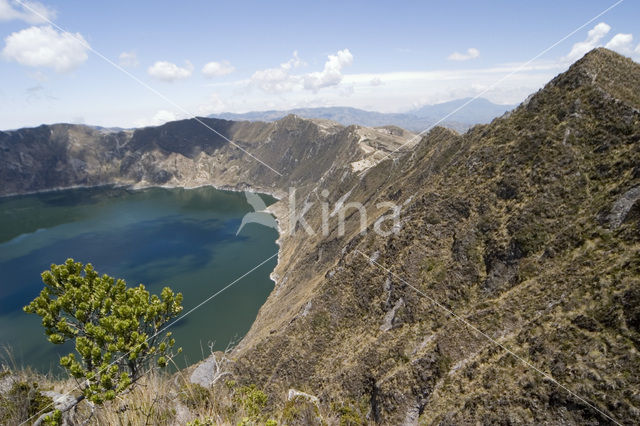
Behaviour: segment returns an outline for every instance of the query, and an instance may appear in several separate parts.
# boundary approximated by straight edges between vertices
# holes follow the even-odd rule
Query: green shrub
[[[252,384],[248,386],[242,386],[237,389],[233,398],[235,405],[243,410],[247,414],[250,421],[257,420],[259,419],[265,406],[266,406],[268,398],[267,394],[261,390],[257,388],[255,384]]]
[[[339,421],[340,426],[359,426],[364,424],[359,412],[353,407],[349,405],[346,405],[339,408],[338,412],[340,416]]]
[[[186,426],[211,426],[216,425],[216,423],[213,418],[209,417],[207,417],[203,419],[196,419],[190,422],[187,422]]]
[[[61,358],[60,363],[79,383],[84,397],[97,404],[110,400],[129,387],[153,367],[154,360],[160,368],[165,367],[172,356],[172,348],[175,342],[170,333],[165,333],[163,327],[182,311],[182,295],[173,293],[167,286],[163,289],[160,297],[150,294],[142,284],[134,288],[127,288],[125,281],[96,273],[91,264],[85,266],[69,258],[63,265],[51,265],[51,270],[41,274],[45,286],[41,292],[24,310],[42,316],[42,323],[50,342],[60,344],[73,339],[79,358],[73,353]]]

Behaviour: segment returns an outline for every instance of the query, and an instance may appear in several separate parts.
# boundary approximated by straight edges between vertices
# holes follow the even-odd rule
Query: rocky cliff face
[[[391,132],[388,128],[368,129],[357,126],[346,127],[324,120],[308,120],[291,115],[273,123],[239,122],[203,118],[171,122],[161,126],[116,132],[101,130],[86,126],[63,124],[0,132],[0,179],[3,183],[0,195],[16,194],[67,187],[114,184],[141,186],[165,185],[172,186],[214,185],[240,189],[250,187],[280,194],[286,193],[288,187],[316,183],[328,171],[364,159],[373,164],[383,151],[391,151],[413,135],[408,132]]]
[[[316,396],[322,411],[383,424],[560,423],[584,424],[640,422],[640,356],[640,166],[640,66],[608,50],[594,50],[508,115],[460,134],[437,127],[413,147],[385,157],[410,137],[396,128],[370,129],[290,116],[270,124],[209,120],[205,122],[283,175],[277,175],[198,123],[187,120],[133,132],[107,133],[80,126],[45,126],[0,134],[2,194],[66,186],[106,183],[186,185],[210,184],[240,188],[248,186],[284,195],[288,186],[297,187],[296,206],[310,206],[305,218],[316,234],[299,231],[282,237],[275,287],[247,336],[232,354],[235,380],[256,384],[269,393],[271,409],[286,409],[292,423],[316,422],[313,412],[286,400],[291,387]],[[367,232],[361,234],[358,210],[348,210],[344,235],[332,215],[326,236],[322,232],[322,201],[334,211],[348,201],[362,201],[367,211]],[[389,210],[378,204],[387,200],[401,206],[401,227],[389,237],[373,232],[375,221]],[[284,222],[288,200],[283,199],[272,207]]]

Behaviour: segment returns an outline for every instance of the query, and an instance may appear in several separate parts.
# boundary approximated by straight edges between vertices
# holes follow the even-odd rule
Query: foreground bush
[[[71,407],[85,398],[97,405],[113,399],[128,388],[156,366],[164,368],[173,355],[174,339],[164,329],[182,310],[182,295],[166,287],[162,290],[160,297],[150,294],[142,284],[133,288],[128,288],[124,280],[98,274],[91,264],[84,265],[69,258],[63,265],[51,265],[51,270],[43,272],[42,277],[45,286],[39,295],[23,310],[40,316],[50,343],[61,344],[73,339],[78,356],[72,353],[61,358],[60,363],[76,381],[81,392]]]

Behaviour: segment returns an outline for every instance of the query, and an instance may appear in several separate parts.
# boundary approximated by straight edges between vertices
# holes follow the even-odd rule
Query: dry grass
[[[318,404],[304,397],[298,396],[289,401],[283,406],[274,405],[273,396],[253,385],[238,384],[235,380],[219,380],[211,389],[188,381],[192,368],[181,370],[174,364],[174,372],[153,370],[125,392],[99,406],[85,400],[62,415],[67,424],[140,426],[153,425],[263,425],[274,426],[280,424],[346,425],[365,424],[366,415],[361,406],[348,401],[332,403],[330,407]],[[21,367],[15,360],[10,349],[4,348],[0,354],[0,424],[9,426],[35,423],[45,413],[51,413],[55,408],[50,392],[60,395],[80,395],[78,384],[73,378],[60,378],[51,373],[44,374],[27,367]]]
[[[208,419],[218,424],[238,424],[247,415],[244,411],[234,409],[232,399],[229,394],[220,393],[215,397],[212,390],[188,382],[178,373],[172,375],[154,372],[141,380],[137,385],[115,399],[100,406],[84,401],[64,415],[75,424],[102,425],[147,425],[168,424],[183,425],[198,419]],[[0,390],[0,424],[7,425],[31,424],[42,414],[53,409],[51,399],[42,393],[48,391],[54,391],[61,394],[78,392],[74,380],[57,380],[48,375],[41,374],[29,369],[6,369],[0,375],[0,383],[11,382]]]
[[[125,425],[129,426],[148,425],[239,425],[260,424],[275,425],[280,423],[265,413],[269,395],[254,386],[241,386],[232,380],[219,384],[213,389],[189,382],[188,377],[182,370],[171,374],[154,370],[127,391],[102,405],[98,406],[85,400],[64,414],[64,418],[71,424],[96,425]],[[33,424],[41,415],[54,409],[52,399],[45,394],[51,391],[61,394],[78,394],[76,382],[71,379],[57,379],[50,374],[39,373],[29,368],[20,368],[12,361],[0,363],[0,425],[10,425]],[[296,407],[290,406],[287,412],[297,414]],[[282,422],[282,413],[277,416]]]
[[[241,419],[246,413],[228,408],[232,401],[230,396],[231,392],[220,392],[214,399],[213,391],[190,383],[180,371],[173,374],[153,371],[142,379],[133,387],[113,400],[97,406],[87,401],[82,402],[65,414],[66,418],[75,424],[118,425],[127,425],[186,424],[197,419],[215,419],[215,424],[238,424],[236,417]],[[45,374],[37,372],[28,367],[20,367],[13,357],[10,349],[5,348],[0,356],[0,424],[9,425],[32,424],[41,415],[54,409],[52,397],[46,396],[48,392],[76,395],[79,393],[75,380],[55,378],[51,373]]]

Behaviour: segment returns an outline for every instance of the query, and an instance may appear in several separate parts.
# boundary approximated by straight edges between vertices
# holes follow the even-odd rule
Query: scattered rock
[[[310,300],[305,306],[301,314],[302,317],[306,317],[309,313],[311,309],[312,305],[312,303]]]
[[[287,400],[290,401],[300,397],[311,402],[315,404],[319,404],[319,399],[315,396],[295,389],[291,388],[288,392]]]
[[[10,371],[6,370],[2,370],[1,372],[0,370],[0,395],[5,393],[9,391],[12,387],[15,381],[15,377]]]
[[[69,394],[64,393],[60,393],[53,391],[41,391],[42,394],[52,399],[53,401],[53,409],[61,410],[62,411],[67,410],[71,406],[76,403],[76,397]]]
[[[225,366],[228,361],[222,353],[214,353],[198,365],[193,371],[189,379],[189,382],[200,385],[206,388],[210,387],[222,377],[231,373],[224,370]]]
[[[614,204],[608,219],[612,229],[616,229],[620,227],[622,223],[626,220],[629,213],[634,206],[634,204],[640,200],[640,186],[632,188],[623,194]]]
[[[385,315],[383,323],[380,327],[380,330],[385,331],[391,330],[395,326],[397,325],[396,316],[397,311],[402,307],[403,307],[405,303],[403,298],[400,298],[395,304],[391,310]]]

